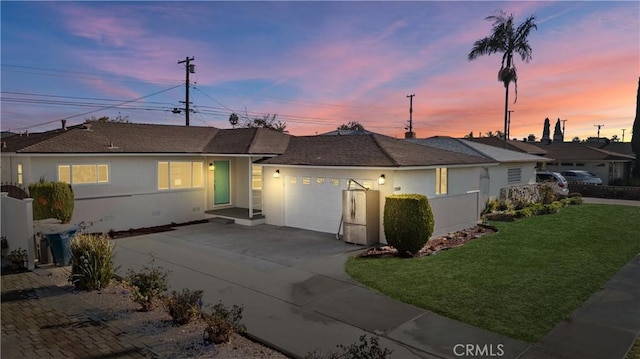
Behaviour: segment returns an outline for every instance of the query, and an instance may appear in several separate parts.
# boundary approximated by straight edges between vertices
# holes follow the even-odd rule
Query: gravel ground
[[[263,358],[284,359],[289,358],[279,352],[240,335],[234,335],[230,343],[219,345],[208,344],[204,342],[203,335],[205,324],[203,320],[198,320],[183,326],[174,326],[171,322],[171,318],[161,306],[150,312],[140,312],[138,304],[132,301],[126,288],[121,282],[115,280],[107,287],[102,290],[89,292],[75,291],[68,281],[70,267],[51,267],[46,269],[47,275],[57,286],[72,292],[101,311],[104,316],[127,326],[137,333],[143,333],[162,345],[158,348],[153,347],[154,351],[166,357],[176,358]],[[224,303],[231,306],[233,303]]]

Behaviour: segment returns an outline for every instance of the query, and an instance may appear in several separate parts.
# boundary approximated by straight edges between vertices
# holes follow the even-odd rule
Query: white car
[[[569,194],[568,183],[567,181],[560,173],[547,171],[536,171],[536,181],[539,183],[549,183],[552,187],[557,195],[565,197]]]
[[[574,182],[586,183],[590,184],[601,185],[603,183],[601,179],[595,175],[587,171],[581,170],[567,170],[560,173],[565,177],[567,181]]]

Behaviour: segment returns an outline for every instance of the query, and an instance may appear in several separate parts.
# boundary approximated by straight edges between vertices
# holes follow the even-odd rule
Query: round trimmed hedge
[[[426,196],[418,194],[387,195],[385,203],[383,223],[385,236],[388,244],[397,249],[399,254],[412,256],[418,253],[421,248],[427,243],[433,232],[435,223],[430,205]]]

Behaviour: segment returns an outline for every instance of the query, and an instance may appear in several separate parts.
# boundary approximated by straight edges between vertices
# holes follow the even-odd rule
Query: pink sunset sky
[[[518,74],[518,102],[512,104],[511,137],[541,136],[545,117],[551,120],[552,129],[557,119],[567,120],[565,138],[596,136],[599,124],[601,137],[619,136],[630,142],[640,70],[640,4],[636,2],[445,2],[415,2],[2,2],[2,131],[38,132],[58,127],[64,117],[71,126],[91,116],[127,116],[131,122],[184,125],[184,115],[171,113],[174,107],[183,107],[185,71],[177,62],[193,56],[197,71],[191,75],[191,125],[230,128],[228,117],[233,112],[254,116],[277,114],[293,135],[310,135],[330,131],[348,121],[358,121],[369,130],[402,138],[409,118],[409,94],[415,94],[413,105],[414,130],[420,138],[438,135],[459,137],[503,129],[504,86],[496,80],[501,57],[498,53],[469,62],[466,57],[475,41],[490,34],[491,23],[483,19],[501,9],[514,15],[518,24],[533,14],[539,27],[529,35],[534,58],[529,64],[516,59]]]

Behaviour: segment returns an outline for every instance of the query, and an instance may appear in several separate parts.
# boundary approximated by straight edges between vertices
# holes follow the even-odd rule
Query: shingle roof
[[[554,143],[544,146],[548,153],[548,156],[554,158],[557,162],[568,161],[630,161],[634,159],[632,155],[627,155],[610,151],[593,147],[583,143],[578,143],[567,142],[563,143]]]
[[[378,134],[370,134],[368,135],[333,136],[313,136],[291,137],[289,145],[283,155],[265,160],[266,164],[329,166],[380,167],[426,166],[490,163],[494,162],[485,158],[452,152],[407,142]]]
[[[7,145],[6,152],[34,153],[205,153],[232,154],[275,154],[282,153],[286,147],[289,136],[276,131],[265,129],[248,129],[222,130],[211,127],[182,126],[105,122],[91,122],[65,130],[57,130],[21,137],[13,136],[6,139]]]
[[[442,136],[436,136],[431,138],[421,139],[411,139],[407,141],[455,152],[482,157],[495,161],[504,163],[509,162],[545,162],[551,159],[542,157],[488,145],[471,141]]]
[[[635,156],[633,152],[632,146],[630,142],[610,142],[598,148],[612,152],[628,155]]]
[[[230,154],[280,154],[284,152],[291,136],[280,132],[262,128],[244,128],[240,129],[221,129],[203,151],[207,153]]]
[[[547,154],[546,150],[536,145],[531,143],[518,141],[514,140],[507,140],[507,149],[515,151],[522,152],[533,155],[540,155],[542,156]],[[500,138],[496,137],[476,137],[472,138],[468,138],[467,140],[492,146],[504,148],[504,140]]]
[[[16,152],[28,147],[59,135],[65,133],[65,131],[61,129],[50,131],[39,133],[26,133],[14,134],[11,136],[6,137],[2,139],[2,152]]]

